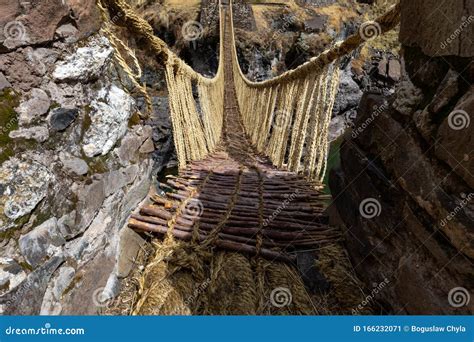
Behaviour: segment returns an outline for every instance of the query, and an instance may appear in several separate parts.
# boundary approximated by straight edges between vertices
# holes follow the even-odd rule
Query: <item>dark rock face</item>
[[[450,56],[471,57],[474,53],[474,44],[472,44],[472,37],[474,37],[474,3],[471,1],[466,1],[450,2],[452,1],[441,2],[437,0],[416,1],[410,0],[401,0],[402,16],[402,20],[400,34],[400,40],[404,45],[412,47],[419,47],[427,56]]]
[[[435,33],[430,36],[419,34],[415,23],[432,15],[431,22],[446,22],[441,12],[428,11],[424,1],[403,1],[402,26],[402,42],[408,42],[404,49],[404,68],[391,74],[389,61],[383,62],[378,71],[388,70],[388,77],[403,79],[393,95],[365,93],[359,105],[358,116],[351,134],[347,133],[341,148],[341,168],[330,173],[330,184],[335,200],[334,204],[345,227],[346,245],[358,275],[370,287],[387,277],[389,284],[379,295],[378,300],[384,312],[396,314],[467,314],[473,312],[474,302],[466,300],[460,305],[453,300],[454,293],[460,289],[466,293],[473,293],[474,225],[473,154],[473,78],[471,72],[474,53],[462,48],[448,58],[428,54],[441,34],[436,25],[426,26],[424,30]],[[457,13],[463,6],[449,2],[449,13]],[[409,8],[416,8],[418,20],[412,13],[406,13]],[[458,46],[463,47],[465,42],[460,38]]]

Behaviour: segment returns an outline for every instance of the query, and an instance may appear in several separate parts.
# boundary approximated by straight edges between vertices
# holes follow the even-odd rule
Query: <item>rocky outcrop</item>
[[[94,0],[51,0],[34,3],[17,0],[1,1],[2,16],[0,20],[0,26],[2,34],[0,38],[0,43],[4,49],[12,50],[22,46],[43,44],[48,43],[58,38],[57,31],[59,34],[64,33],[64,26],[73,23],[77,30],[77,39],[83,38],[98,30],[100,22],[100,16]]]
[[[461,4],[445,3],[443,9],[436,10],[442,4],[419,0],[403,2],[401,42],[405,44],[402,79],[393,95],[366,91],[359,105],[357,119],[352,132],[346,134],[341,149],[341,168],[331,171],[330,182],[341,224],[345,228],[346,244],[357,273],[369,288],[388,278],[389,284],[377,297],[381,311],[397,314],[467,314],[473,312],[474,304],[470,298],[474,292],[472,281],[474,274],[472,263],[474,256],[474,201],[472,151],[473,87],[474,79],[472,71],[474,53],[468,49],[473,45],[461,35],[453,43],[455,47],[447,49],[450,58],[440,57],[434,47],[449,29],[439,23],[449,25],[454,22],[444,18],[445,12],[455,16],[461,13],[468,17],[474,12]]]
[[[440,2],[436,0],[417,1],[407,0],[402,0],[401,4],[402,12],[402,21],[400,33],[400,41],[407,46],[420,48],[425,55],[432,56],[450,56],[471,57],[474,53],[474,46],[471,39],[474,35],[474,3],[471,1],[460,1],[459,3],[445,2]],[[415,33],[412,28],[417,28]]]
[[[108,41],[105,37],[97,37],[99,38],[90,40],[87,46],[79,48],[75,51],[73,55],[68,56],[65,60],[57,64],[52,77],[57,81],[68,81],[66,80],[87,82],[93,79],[97,79],[99,75],[101,75],[104,67],[110,59],[113,52],[113,50]]]
[[[123,258],[134,258],[140,245],[140,237],[124,227],[129,214],[146,196],[150,188],[153,171],[163,168],[155,160],[165,163],[172,158],[172,147],[159,145],[172,139],[169,122],[159,120],[167,117],[167,107],[156,107],[148,122],[139,119],[143,104],[143,98],[132,97],[134,87],[120,77],[124,74],[114,60],[114,51],[108,39],[99,33],[100,18],[95,1],[57,0],[42,1],[30,7],[15,0],[0,3],[0,31],[8,35],[0,37],[0,112],[0,314],[95,314],[102,305],[100,298],[117,293],[121,277],[126,276],[131,267]],[[158,135],[150,125],[158,123],[162,126],[162,135]]]

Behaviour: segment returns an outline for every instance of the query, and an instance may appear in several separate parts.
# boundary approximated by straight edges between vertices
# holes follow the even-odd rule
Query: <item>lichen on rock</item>
[[[91,121],[91,125],[85,135],[83,150],[87,157],[93,157],[99,155],[106,155],[114,146],[119,139],[123,137],[127,130],[128,120],[132,115],[135,102],[133,98],[123,90],[113,84],[109,87],[105,87],[100,90],[96,98],[92,101],[91,106],[92,110],[90,114]]]
[[[32,212],[38,204],[47,194],[48,187],[54,176],[46,166],[34,161],[21,160],[17,158],[11,158],[2,165],[0,169],[0,231],[4,231],[14,226],[14,221]]]
[[[53,78],[58,81],[78,81],[87,82],[97,78],[102,72],[104,68],[109,61],[113,53],[113,49],[110,44],[107,38],[103,37],[95,37],[90,40],[86,46],[78,48],[75,52],[57,65],[53,73]]]

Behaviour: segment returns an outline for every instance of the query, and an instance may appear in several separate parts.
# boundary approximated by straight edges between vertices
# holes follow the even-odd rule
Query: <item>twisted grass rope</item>
[[[146,88],[146,84],[141,85],[139,81],[142,75],[142,71],[139,63],[133,51],[120,39],[113,33],[111,20],[107,13],[107,12],[103,5],[101,0],[97,0],[97,5],[100,11],[103,24],[101,30],[104,35],[108,38],[111,45],[115,52],[113,56],[114,61],[117,63],[133,85],[136,90],[143,96],[146,106],[146,113],[144,116],[140,111],[140,116],[144,119],[148,118],[152,111],[152,103]],[[123,56],[120,50],[124,50],[133,63],[134,72]]]

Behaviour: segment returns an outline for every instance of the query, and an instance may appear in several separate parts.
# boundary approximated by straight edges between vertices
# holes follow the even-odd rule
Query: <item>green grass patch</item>
[[[343,141],[343,137],[342,136],[337,139],[331,142],[330,144],[330,148],[328,156],[327,169],[323,182],[325,186],[324,191],[324,193],[328,194],[332,194],[331,193],[329,186],[329,175],[331,170],[340,166],[341,165],[340,152],[340,148]]]

